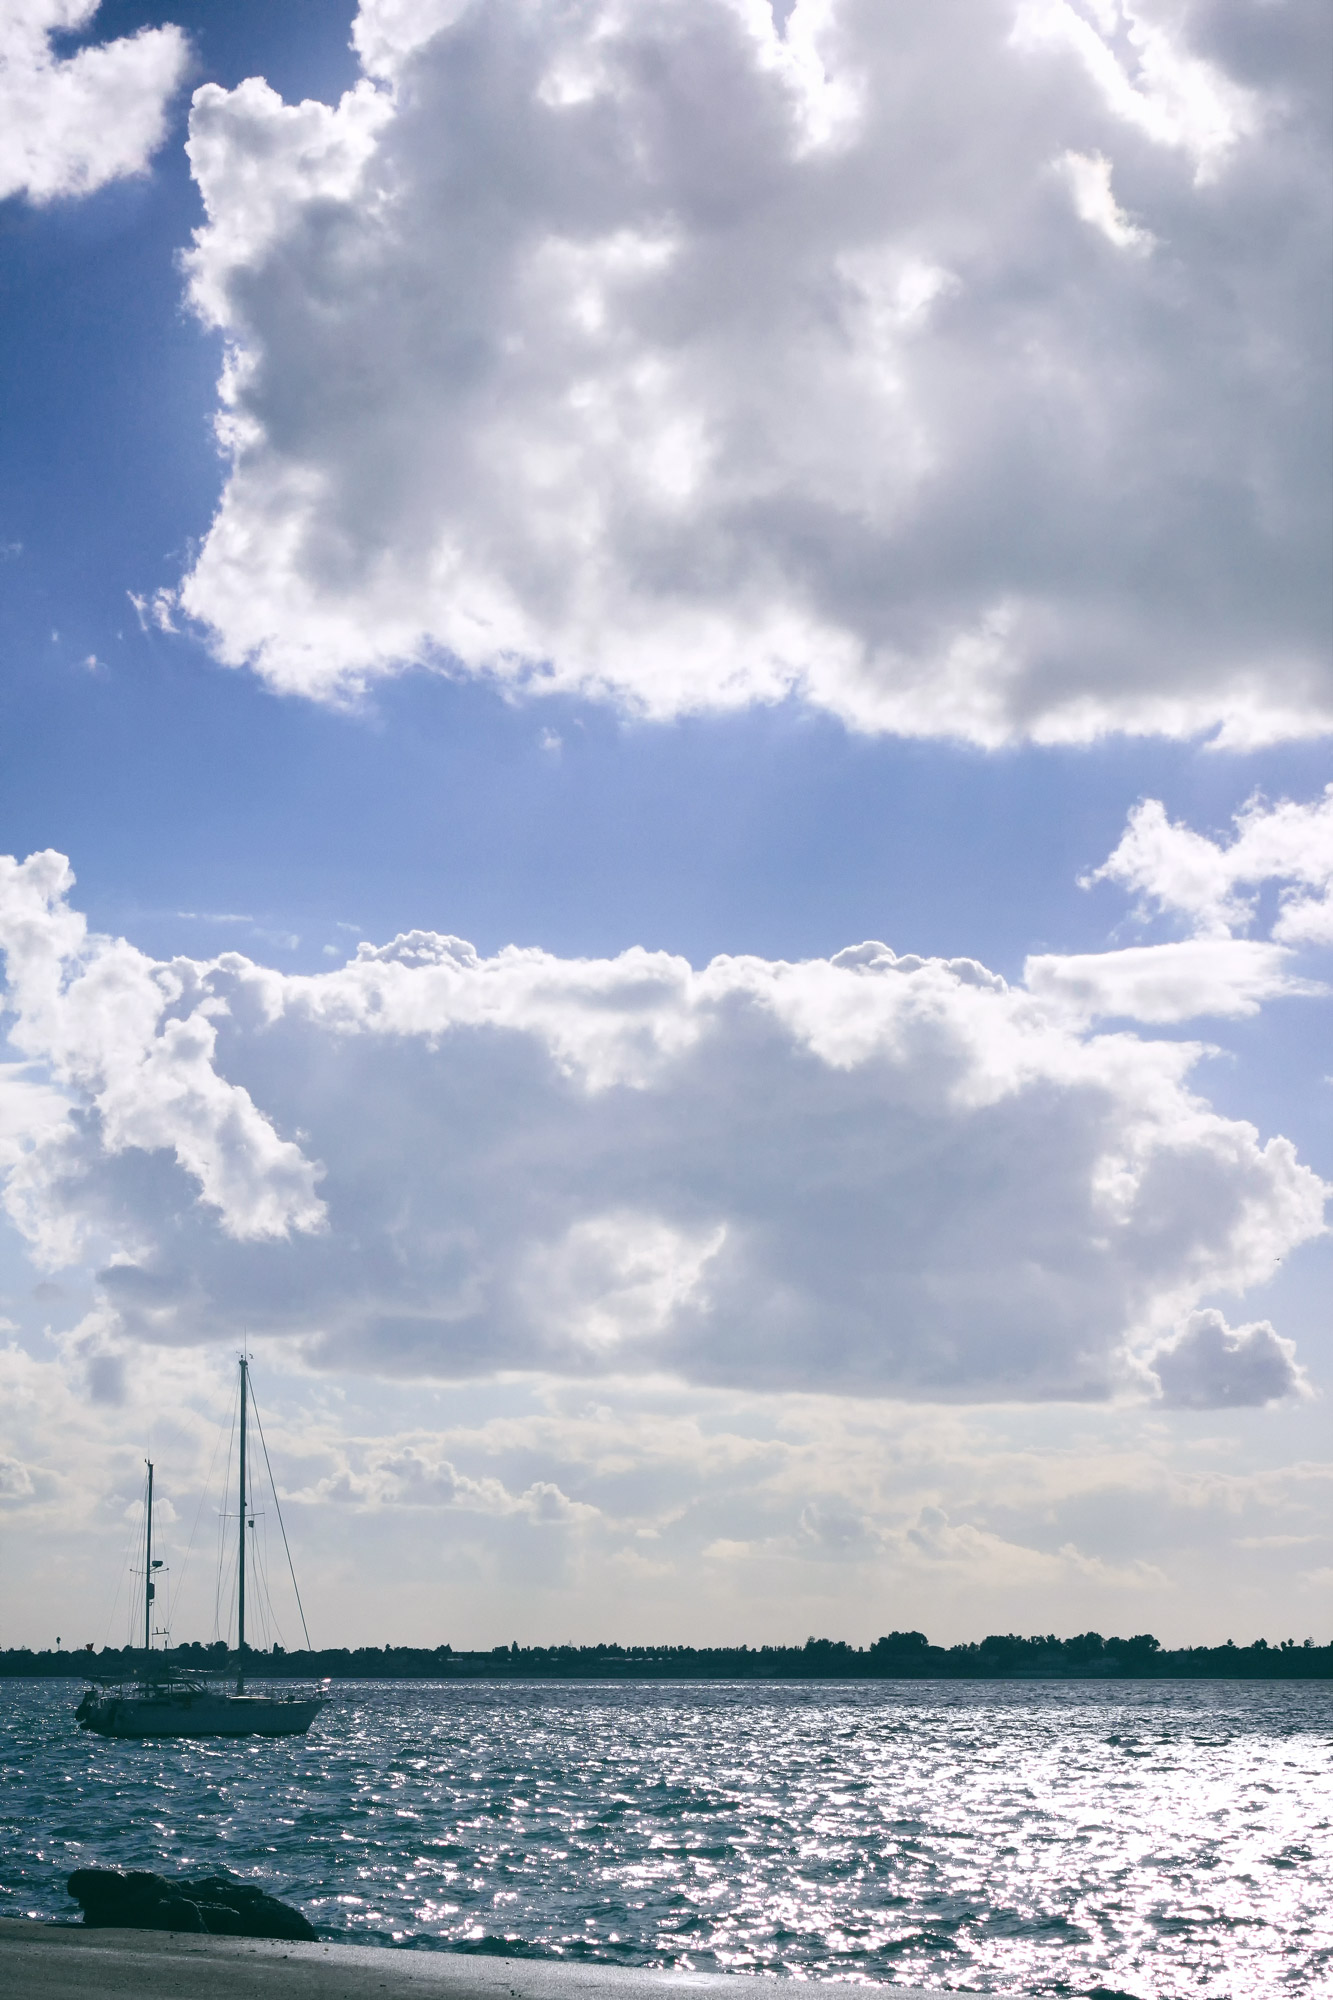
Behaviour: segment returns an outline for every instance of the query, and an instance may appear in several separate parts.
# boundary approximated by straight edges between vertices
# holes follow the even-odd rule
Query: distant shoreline
[[[1308,1681],[1333,1678],[1333,1646],[1315,1646],[1312,1641],[1165,1649],[1149,1634],[1125,1641],[1086,1634],[1072,1640],[1006,1635],[944,1649],[914,1633],[891,1635],[862,1650],[840,1641],[812,1640],[802,1647],[715,1648],[595,1646],[501,1647],[485,1652],[407,1647],[334,1648],[304,1651],[246,1649],[246,1673],[258,1679],[396,1680],[542,1682],[614,1681],[625,1682],[996,1681],[1219,1680]],[[0,1651],[0,1678],[108,1678],[135,1673],[143,1653],[130,1647],[87,1651],[11,1649]],[[236,1657],[223,1646],[194,1642],[154,1656],[159,1665],[190,1674],[235,1670]]]

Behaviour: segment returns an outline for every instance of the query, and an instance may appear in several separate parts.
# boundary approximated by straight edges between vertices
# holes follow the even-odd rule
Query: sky
[[[1333,671],[1330,667],[1329,16],[1316,0],[946,0],[926,9],[841,0],[239,0],[220,6],[0,0],[0,943],[5,973],[0,1060],[0,1646],[124,1642],[146,1456],[155,1462],[165,1624],[177,1641],[228,1635],[214,1569],[238,1353],[247,1351],[315,1643],[797,1642],[916,1628],[947,1644],[997,1631],[1153,1632],[1170,1644],[1328,1636],[1333,1130]],[[299,1638],[270,1505],[260,1509],[275,1585],[260,1637]]]

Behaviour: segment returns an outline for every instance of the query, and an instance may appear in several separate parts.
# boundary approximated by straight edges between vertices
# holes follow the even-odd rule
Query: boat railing
[[[103,1675],[91,1671],[85,1676],[88,1689],[102,1695],[116,1694],[144,1699],[203,1698],[212,1697],[237,1700],[230,1677],[222,1670],[202,1674],[195,1671],[142,1672],[121,1670]],[[331,1683],[328,1679],[293,1680],[284,1676],[273,1679],[247,1675],[246,1697],[276,1703],[330,1699]]]

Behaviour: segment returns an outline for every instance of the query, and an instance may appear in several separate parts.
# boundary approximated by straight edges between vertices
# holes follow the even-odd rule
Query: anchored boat
[[[74,1714],[79,1726],[103,1735],[124,1738],[263,1735],[270,1737],[304,1735],[329,1699],[323,1692],[251,1693],[245,1690],[246,1630],[246,1528],[253,1525],[247,1482],[247,1421],[250,1392],[247,1357],[240,1358],[239,1493],[237,1585],[238,1640],[235,1690],[212,1685],[204,1678],[183,1670],[165,1653],[152,1652],[155,1574],[163,1565],[154,1559],[152,1534],[153,1464],[148,1461],[144,1553],[144,1661],[133,1680],[88,1686]]]

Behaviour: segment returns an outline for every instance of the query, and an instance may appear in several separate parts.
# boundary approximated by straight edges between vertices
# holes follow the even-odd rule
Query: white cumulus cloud
[[[60,1200],[60,1190],[81,1179],[89,1145],[102,1158],[170,1151],[230,1236],[252,1240],[320,1226],[324,1211],[315,1190],[319,1173],[293,1142],[281,1139],[244,1089],[222,1078],[215,1063],[218,1023],[228,1003],[200,985],[191,961],[156,966],[123,941],[88,936],[84,921],[64,900],[74,879],[65,858],[47,850],[22,863],[0,856],[0,946],[7,959],[11,1047],[30,1059],[27,1070],[10,1070],[1,1104],[10,1119],[6,1206],[48,1263],[70,1261],[82,1242],[76,1204]]]
[[[1191,1314],[1177,1337],[1148,1358],[1161,1384],[1165,1402],[1179,1407],[1205,1409],[1261,1405],[1308,1391],[1303,1373],[1296,1363],[1293,1343],[1280,1338],[1267,1320],[1232,1329],[1219,1311],[1208,1309]]]
[[[1327,997],[1329,986],[1298,971],[1299,949],[1333,944],[1333,790],[1332,786],[1317,801],[1269,803],[1256,795],[1234,816],[1235,834],[1230,841],[1213,839],[1169,818],[1160,800],[1142,800],[1130,813],[1124,835],[1106,862],[1080,879],[1083,888],[1110,881],[1138,897],[1137,917],[1144,921],[1162,915],[1184,920],[1194,934],[1186,939],[1084,954],[1032,954],[1025,963],[1024,982],[1032,994],[1084,1021],[1117,1017],[1163,1025],[1208,1017],[1253,1017],[1268,1000],[1286,997]],[[1236,936],[1258,918],[1265,890],[1269,891],[1269,939]]]
[[[3,1106],[21,1125],[6,1153],[8,1209],[41,1251],[97,1259],[105,1323],[116,1336],[182,1342],[250,1332],[292,1341],[313,1367],[442,1378],[527,1370],[951,1400],[1103,1398],[1143,1380],[1142,1356],[1218,1292],[1241,1293],[1322,1226],[1325,1188],[1286,1140],[1217,1113],[1188,1086],[1197,1046],[1087,1030],[1076,1014],[1015,989],[972,959],[921,959],[873,942],[809,963],[722,956],[700,970],[663,951],[581,961],[511,946],[486,959],[458,939],[416,931],[318,975],[285,974],[233,953],[157,962],[123,941],[90,936],[66,899],[71,876],[58,855],[0,869],[0,937],[9,957],[10,1043],[32,1068],[11,1075]]]
[[[412,662],[486,675],[511,688],[571,690],[655,717],[797,697],[865,729],[999,742],[1089,740],[1108,730],[1203,732],[1237,745],[1329,730],[1327,348],[1328,143],[1320,97],[1323,0],[1290,0],[1255,29],[1248,0],[1094,5],[976,0],[893,8],[858,0],[573,0],[365,0],[353,30],[365,75],[337,104],[287,104],[261,79],[195,93],[189,153],[208,214],[188,265],[195,308],[228,342],[218,432],[230,466],[221,507],[178,599],[226,663],[251,666],[276,687],[335,701]]]
[[[1169,818],[1160,800],[1143,800],[1131,814],[1124,837],[1108,860],[1088,880],[1108,880],[1139,895],[1146,909],[1184,917],[1202,938],[1224,938],[1249,927],[1255,915],[1258,892],[1264,884],[1280,884],[1280,897],[1271,936],[1285,946],[1333,944],[1333,787],[1331,783],[1319,799],[1306,803],[1283,800],[1272,804],[1256,795],[1234,816],[1235,834],[1229,841],[1215,840]]]
[[[99,10],[100,0],[0,0],[0,197],[24,194],[37,201],[87,193],[115,179],[144,172],[165,137],[168,102],[184,78],[189,45],[181,29],[169,24],[108,42],[90,44],[62,57],[53,46],[53,37],[86,32]]]

